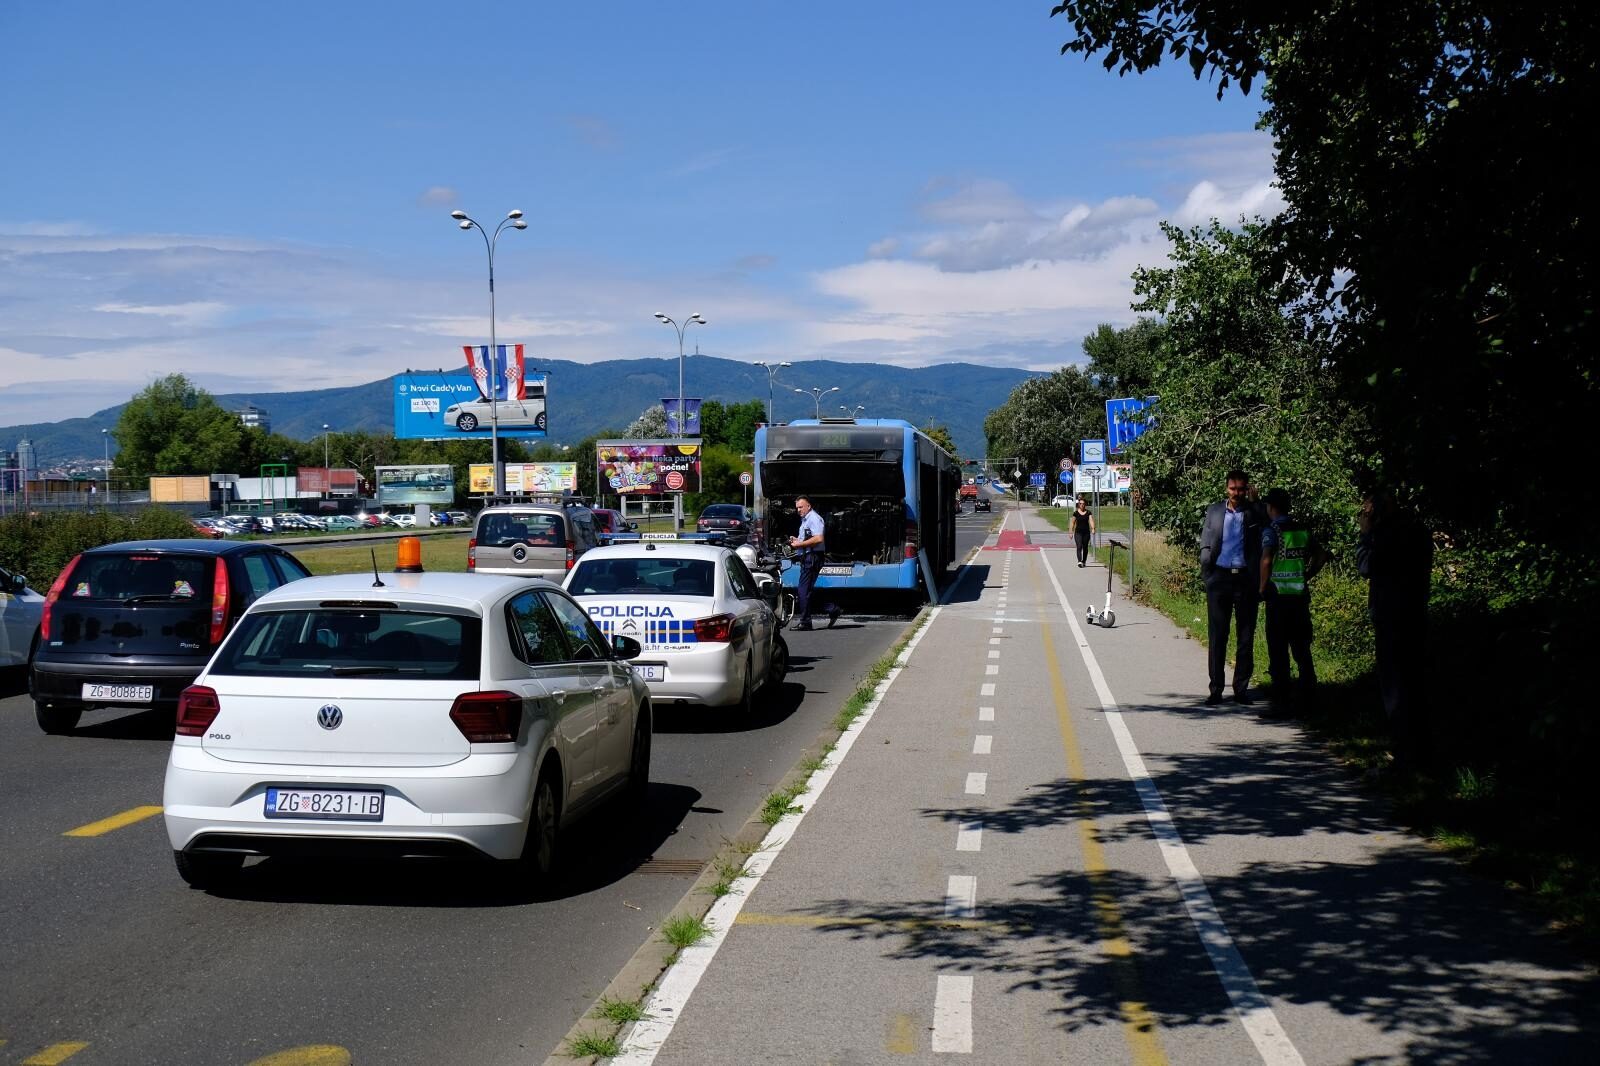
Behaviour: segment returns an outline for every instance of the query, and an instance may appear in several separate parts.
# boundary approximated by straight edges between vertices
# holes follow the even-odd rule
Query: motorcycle
[[[785,627],[792,617],[796,602],[794,589],[783,586],[782,572],[794,564],[790,558],[776,556],[763,552],[754,544],[748,542],[734,550],[745,563],[757,584],[758,590],[772,607],[777,616],[779,629]]]

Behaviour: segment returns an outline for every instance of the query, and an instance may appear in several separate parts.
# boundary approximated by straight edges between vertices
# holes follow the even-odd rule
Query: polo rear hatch
[[[485,699],[480,680],[482,622],[476,615],[399,609],[394,605],[347,607],[325,605],[247,614],[197,687],[186,694],[177,718],[179,734],[199,736],[207,753],[231,762],[345,766],[441,766],[467,758],[473,742],[515,741],[520,727],[522,705],[518,701]]]

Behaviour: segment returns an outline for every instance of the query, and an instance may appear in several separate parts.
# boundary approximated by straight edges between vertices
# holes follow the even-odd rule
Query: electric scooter
[[[1115,624],[1116,617],[1112,607],[1112,587],[1115,551],[1119,542],[1111,539],[1107,567],[1107,587],[1104,607],[1098,613],[1092,603],[1086,607],[1086,624],[1107,628],[1112,628]]]

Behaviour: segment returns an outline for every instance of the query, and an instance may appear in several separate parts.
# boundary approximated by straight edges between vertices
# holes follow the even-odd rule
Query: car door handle
[[[550,696],[557,706],[563,705],[566,699],[567,695],[566,691],[561,689],[554,689],[550,691]]]

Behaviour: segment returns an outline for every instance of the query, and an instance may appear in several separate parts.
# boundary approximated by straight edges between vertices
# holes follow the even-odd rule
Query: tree
[[[1013,390],[1006,402],[986,416],[984,426],[989,456],[1020,457],[1025,471],[1054,470],[1062,457],[1077,457],[1079,440],[1104,437],[1104,394],[1089,375],[1077,367],[1066,367],[1046,377],[1026,380]]]
[[[928,436],[941,447],[952,455],[959,458],[959,452],[948,427],[941,424],[936,424],[931,422],[921,428],[921,432]]]
[[[236,415],[222,408],[210,394],[193,386],[183,374],[172,374],[153,382],[127,403],[120,417],[115,434],[119,447],[117,466],[120,477],[137,478],[153,475],[199,474],[238,471],[247,452],[247,431]]]
[[[752,450],[756,426],[766,419],[765,404],[757,398],[740,403],[725,404],[715,400],[707,400],[702,403],[700,419],[702,439],[708,444],[721,444],[740,454],[749,454]]]
[[[1102,324],[1082,341],[1083,350],[1089,357],[1088,371],[1107,398],[1144,397],[1153,392],[1163,334],[1161,324],[1154,319],[1142,318],[1131,327],[1117,329],[1108,324]]]
[[[667,437],[667,423],[664,407],[659,404],[648,408],[624,431],[623,437],[631,439],[654,439]]]

